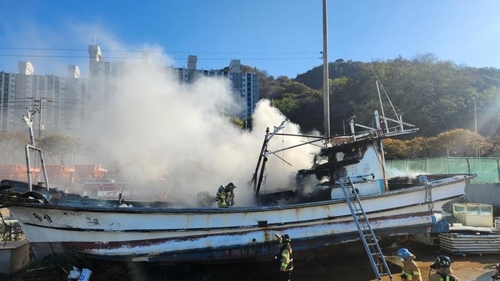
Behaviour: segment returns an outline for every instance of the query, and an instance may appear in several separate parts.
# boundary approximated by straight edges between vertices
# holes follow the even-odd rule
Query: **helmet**
[[[408,249],[404,248],[400,248],[397,252],[397,255],[402,258],[406,259],[411,256],[411,254]]]
[[[291,242],[291,238],[288,234],[284,234],[282,237],[282,243],[289,243]]]
[[[449,257],[444,255],[441,255],[437,257],[433,265],[430,266],[433,268],[450,268],[451,264],[451,261]]]
[[[228,183],[226,187],[229,189],[233,189],[237,187],[231,182],[229,183]]]
[[[218,190],[220,192],[222,192],[224,190],[224,186],[221,185]]]

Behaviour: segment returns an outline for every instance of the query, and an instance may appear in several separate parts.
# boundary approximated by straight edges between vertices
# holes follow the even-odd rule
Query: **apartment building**
[[[106,129],[108,116],[95,116],[96,112],[105,112],[114,95],[119,95],[117,85],[127,68],[134,67],[134,63],[120,61],[116,62],[105,61],[99,45],[89,45],[88,49],[89,59],[89,73],[88,78],[81,78],[79,67],[75,65],[68,66],[68,74],[64,77],[49,75],[35,75],[35,68],[30,62],[22,61],[18,63],[19,73],[10,73],[0,72],[0,131],[24,131],[26,127],[20,120],[26,112],[26,108],[37,106],[42,109],[42,114],[37,114],[33,127],[36,135],[59,133],[78,135],[86,134],[88,128],[92,126],[101,126]],[[221,70],[205,70],[196,68],[197,56],[189,56],[187,67],[173,69],[177,74],[180,83],[193,83],[199,76],[216,77],[224,77],[230,80],[234,99],[240,106],[233,108],[227,108],[226,115],[234,117],[238,117],[245,121],[253,114],[259,96],[258,89],[258,75],[254,72],[243,72],[240,60],[232,60],[229,66]],[[149,61],[149,53],[142,52],[142,63]]]
[[[74,132],[76,128],[83,125],[84,106],[86,90],[86,79],[80,79],[79,67],[75,66],[68,66],[68,76],[62,77],[51,75],[36,75],[34,66],[30,62],[22,61],[18,63],[18,73],[10,73],[0,72],[0,132],[13,131],[26,131],[26,126],[21,121],[22,116],[26,114],[26,108],[37,106],[43,110],[43,117],[40,113],[35,118],[33,128],[37,136],[41,136],[45,130],[48,133],[65,133]]]
[[[229,66],[221,70],[209,70],[197,69],[197,56],[189,55],[187,62],[187,67],[174,69],[180,83],[191,83],[200,77],[224,77],[229,79],[231,84],[233,99],[239,106],[235,108],[229,108],[225,111],[227,115],[233,117],[237,117],[246,122],[250,116],[254,113],[255,107],[259,99],[258,75],[255,71],[249,72],[243,72],[240,60],[231,60]]]

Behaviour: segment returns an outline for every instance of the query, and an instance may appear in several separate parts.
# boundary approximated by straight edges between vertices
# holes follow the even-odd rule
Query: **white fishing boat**
[[[32,143],[26,147],[28,172],[26,182],[2,180],[0,190],[0,206],[8,208],[17,220],[36,254],[40,256],[55,252],[65,252],[98,259],[123,260],[146,262],[183,261],[216,261],[236,259],[259,259],[275,255],[277,244],[275,234],[286,233],[293,237],[295,253],[299,253],[357,240],[359,235],[350,210],[339,186],[339,180],[349,178],[359,196],[373,229],[378,237],[424,232],[441,219],[441,206],[450,200],[464,195],[465,185],[473,178],[474,174],[446,175],[427,175],[394,182],[386,177],[383,153],[382,139],[412,132],[416,129],[404,129],[404,122],[375,115],[375,128],[363,127],[364,131],[356,132],[354,120],[350,121],[352,133],[348,136],[326,138],[320,137],[305,144],[321,141],[327,144],[316,157],[313,167],[298,171],[295,185],[279,191],[265,194],[260,192],[265,166],[269,156],[278,152],[268,150],[268,144],[274,135],[278,135],[285,122],[266,134],[252,183],[258,202],[255,206],[220,208],[215,206],[183,207],[174,202],[134,201],[91,199],[75,194],[67,194],[51,187],[45,173],[45,183],[32,185],[31,176],[30,150],[39,153],[44,171],[43,154],[31,137]],[[25,119],[32,137],[32,114],[29,110]],[[386,123],[394,120],[398,125],[392,128],[379,126],[381,118]],[[307,185],[311,177],[317,182],[311,186]]]
[[[344,180],[349,182],[353,191],[357,193],[364,210],[377,237],[384,237],[424,232],[442,219],[441,208],[446,202],[464,195],[466,185],[475,174],[427,175],[401,180],[387,179],[382,139],[412,133],[417,131],[399,117],[391,119],[375,111],[374,127],[359,125],[351,118],[349,135],[331,137],[329,133],[328,70],[326,39],[324,42],[325,136],[290,136],[308,139],[302,144],[271,151],[269,144],[275,135],[289,136],[278,133],[286,125],[285,121],[271,131],[267,130],[249,190],[253,189],[256,200],[254,205],[219,208],[205,202],[195,207],[187,207],[177,202],[165,201],[124,201],[122,196],[112,200],[86,198],[76,194],[66,194],[50,186],[44,166],[42,150],[35,145],[32,127],[32,113],[29,109],[25,118],[32,141],[26,146],[27,182],[3,180],[0,185],[0,207],[7,207],[19,223],[37,257],[52,253],[63,252],[96,259],[123,260],[141,262],[207,262],[240,259],[272,259],[279,247],[274,234],[286,233],[292,236],[295,256],[341,245],[360,238],[356,222],[345,195],[339,185]],[[295,183],[263,189],[266,167],[269,157],[282,151],[309,144],[319,144],[323,147],[314,158],[313,167],[301,167],[295,176]],[[32,184],[30,154],[33,150],[39,153],[45,180],[42,184]],[[267,177],[273,177],[272,171],[267,171]],[[311,159],[310,154],[299,156]],[[204,190],[213,190],[212,186]]]

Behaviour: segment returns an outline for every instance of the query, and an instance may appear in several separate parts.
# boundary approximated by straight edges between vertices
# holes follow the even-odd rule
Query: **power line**
[[[303,51],[280,51],[273,52],[269,51],[257,52],[225,51],[204,51],[200,50],[196,51],[192,50],[190,51],[166,51],[166,56],[162,57],[149,57],[150,60],[169,60],[167,59],[182,60],[187,58],[185,57],[169,57],[169,54],[184,54],[188,55],[193,54],[197,54],[197,59],[200,61],[225,61],[233,59],[235,57],[219,57],[219,55],[238,55],[240,60],[280,60],[318,60],[317,54],[321,52]],[[8,52],[6,53],[0,54],[0,57],[35,58],[54,58],[77,59],[88,59],[89,57],[86,53],[85,55],[71,54],[48,54],[32,53]],[[49,48],[27,47],[0,47],[0,50],[11,51],[18,51],[71,52],[83,52],[87,53],[88,50],[75,48]],[[134,50],[112,49],[103,49],[102,52],[111,52],[130,53],[130,56],[119,55],[117,56],[102,56],[106,59],[125,60],[141,60],[144,58],[134,55],[149,50]],[[202,55],[214,55],[205,57]]]
[[[173,53],[178,54],[194,54],[192,53],[201,54],[318,54],[318,51],[292,51],[284,52],[280,51],[272,52],[268,51],[260,52],[252,52],[230,51],[196,51],[190,50],[192,51],[166,51],[165,53],[169,54]],[[0,47],[0,50],[24,50],[47,51],[71,51],[86,52],[89,50],[84,49],[62,48],[48,48],[26,47]],[[101,49],[102,52],[122,52],[137,53],[141,53],[145,51],[150,51],[148,50],[135,50],[113,49]]]
[[[84,59],[88,59],[88,56],[61,55],[38,55],[30,54],[26,55],[10,54],[0,54],[0,57],[20,57],[43,58],[63,58]],[[237,59],[244,60],[318,60],[318,57],[240,57]],[[184,57],[151,57],[147,59],[154,60],[167,60],[171,59],[178,60],[187,59]],[[217,58],[197,57],[198,61],[202,60],[207,61],[213,61],[226,60],[224,61],[230,60],[235,58]],[[137,60],[141,60],[144,58],[138,57],[128,57],[106,56],[105,59],[122,59]]]
[[[0,50],[34,50],[53,51],[86,51],[82,49],[78,49],[60,48],[45,48],[27,47],[0,47]]]

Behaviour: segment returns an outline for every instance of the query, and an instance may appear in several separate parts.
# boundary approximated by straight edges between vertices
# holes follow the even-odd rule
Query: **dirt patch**
[[[414,254],[417,256],[416,261],[421,271],[424,280],[428,280],[429,274],[430,266],[434,261],[436,256],[443,254],[449,256],[452,261],[452,265],[451,267],[454,273],[459,279],[461,281],[492,281],[491,277],[494,273],[495,269],[495,264],[500,262],[500,257],[498,254],[478,255],[455,256],[445,252],[441,251],[436,247],[432,246],[426,246],[418,244],[410,244],[405,246]],[[393,273],[394,280],[399,280],[399,277],[401,270],[395,271]],[[381,279],[384,281],[391,280],[385,276]],[[369,281],[378,280],[374,278]]]
[[[178,281],[251,281],[280,280],[279,265],[276,261],[245,263],[238,263],[211,265],[189,265],[185,264],[161,267],[150,264],[132,263],[114,264],[103,262],[96,263],[83,260],[72,260],[65,258],[64,261],[67,266],[76,264],[80,269],[84,266],[90,268],[93,272],[91,280],[98,281],[112,280],[127,281],[141,281],[146,280],[157,281],[161,280]],[[402,247],[408,248],[416,257],[416,261],[421,271],[423,280],[428,280],[430,266],[434,261],[437,255],[445,254],[451,258],[453,271],[460,281],[491,281],[495,264],[500,262],[500,254],[482,255],[454,256],[441,251],[435,246],[429,246],[413,243],[405,243],[397,246],[385,247],[383,251],[393,276],[393,281],[399,281],[401,272],[400,261],[396,254],[397,250]],[[365,251],[349,252],[333,251],[331,256],[308,259],[297,258],[294,263],[295,267],[292,278],[293,281],[377,281]],[[61,259],[59,263],[31,264],[29,270],[17,277],[8,280],[24,281],[31,280],[67,280],[67,273],[60,269]],[[390,281],[389,277],[383,276],[381,281]],[[42,268],[48,269],[46,277],[42,272]]]

